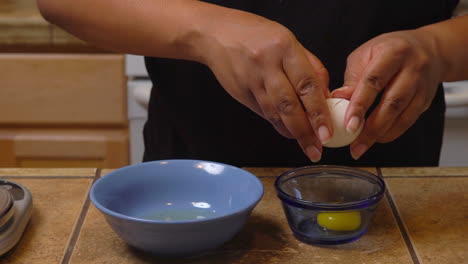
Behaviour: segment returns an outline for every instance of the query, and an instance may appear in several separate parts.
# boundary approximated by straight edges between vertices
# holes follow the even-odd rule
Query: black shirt
[[[145,147],[144,161],[177,158],[201,159],[221,162],[239,166],[300,166],[312,164],[295,140],[284,138],[265,120],[251,111],[228,95],[218,82],[209,68],[202,64],[188,61],[146,57],[146,64],[148,72],[154,84],[149,105],[149,117],[144,129]],[[383,33],[401,30],[413,29],[450,18],[457,1],[453,0],[416,0],[406,1],[398,0],[390,1],[368,0],[357,1],[337,0],[212,0],[207,2],[247,11],[281,23],[292,31],[303,46],[319,58],[330,73],[330,89],[342,86],[347,57],[352,51],[365,42]],[[440,86],[432,105],[407,132],[393,142],[382,144],[375,144],[357,162],[351,158],[348,147],[334,149],[324,148],[321,164],[329,164],[355,166],[437,166],[442,142],[445,106],[442,86]]]

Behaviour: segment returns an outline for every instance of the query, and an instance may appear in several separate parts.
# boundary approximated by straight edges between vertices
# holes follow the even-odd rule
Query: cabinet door
[[[51,125],[68,125],[79,126],[84,125],[96,127],[123,126],[127,125],[126,90],[126,79],[124,69],[124,56],[113,54],[95,54],[91,55],[75,54],[0,54],[0,113],[0,124],[12,126]]]
[[[116,168],[128,165],[129,161],[128,152],[128,132],[125,130],[111,129],[113,130],[99,129],[2,129],[0,133],[0,167],[82,167]]]

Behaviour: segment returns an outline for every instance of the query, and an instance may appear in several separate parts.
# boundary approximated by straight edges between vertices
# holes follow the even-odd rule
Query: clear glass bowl
[[[301,167],[285,172],[276,179],[275,186],[278,196],[282,203],[290,228],[297,239],[306,243],[316,245],[327,245],[347,243],[360,238],[367,230],[374,211],[385,192],[385,184],[382,179],[367,171],[349,167],[321,165],[315,166]]]

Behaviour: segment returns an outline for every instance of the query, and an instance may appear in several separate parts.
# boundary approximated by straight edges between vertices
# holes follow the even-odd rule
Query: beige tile
[[[101,177],[115,170],[116,169],[102,169],[100,175]]]
[[[51,169],[46,168],[0,168],[0,177],[17,176],[32,176],[36,177],[47,176],[55,176],[59,177],[64,176],[83,176],[94,177],[96,170],[97,169],[91,168],[49,168]]]
[[[278,176],[287,171],[294,168],[271,168],[253,167],[243,167],[243,169],[248,171],[253,174],[259,177],[272,176]]]
[[[39,263],[50,264],[59,263],[66,248],[84,201],[85,201],[92,179],[10,179],[13,181],[21,184],[25,186],[31,191],[33,198],[33,214],[30,222],[18,245],[1,259],[2,263]]]
[[[468,211],[468,178],[400,178],[386,179],[388,185],[400,214],[406,226],[420,258],[424,264],[463,263],[467,263],[468,259]]]
[[[283,168],[277,167],[279,168],[265,167],[243,167],[243,169],[248,171],[258,177],[276,177],[289,170],[294,168]],[[374,168],[359,168],[365,170],[366,170],[377,175],[377,170]],[[101,176],[103,176],[108,173],[114,170],[115,169],[103,169],[101,172]]]
[[[387,177],[392,176],[450,176],[468,176],[468,167],[412,167],[408,168],[381,168],[382,174]]]
[[[378,175],[377,169],[373,167],[361,167],[358,169],[366,170],[376,175]]]
[[[244,169],[259,177],[272,176],[278,176],[287,171],[294,168],[274,168],[264,167],[266,168],[260,167],[245,167],[242,169]],[[371,172],[375,174],[377,174],[377,172],[375,168],[360,168]]]
[[[385,201],[378,207],[373,223],[368,233],[358,241],[340,246],[324,248],[307,245],[299,242],[293,237],[289,228],[280,203],[273,188],[274,178],[264,178],[265,193],[263,199],[255,209],[246,226],[234,239],[219,249],[197,258],[168,260],[155,258],[131,249],[111,231],[100,212],[93,205],[89,210],[71,260],[72,264],[87,263],[300,263],[412,263],[404,243],[389,207]]]
[[[81,45],[85,46],[89,44],[82,40],[69,33],[58,27],[54,25],[52,25],[52,41],[53,45]]]

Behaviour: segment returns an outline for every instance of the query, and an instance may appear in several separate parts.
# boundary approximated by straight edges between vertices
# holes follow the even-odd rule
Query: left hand
[[[351,145],[351,154],[355,160],[364,154],[375,142],[386,143],[397,138],[413,125],[422,113],[428,109],[434,98],[438,85],[442,79],[442,62],[437,53],[437,47],[433,35],[421,29],[412,30],[387,33],[376,37],[363,44],[350,54],[347,60],[344,88],[333,91],[332,96],[350,99],[350,104],[345,117],[345,123],[349,131],[356,131],[364,121],[364,129],[357,139]],[[381,100],[375,109],[365,121],[365,115],[369,108],[374,102],[379,93],[383,93]]]

